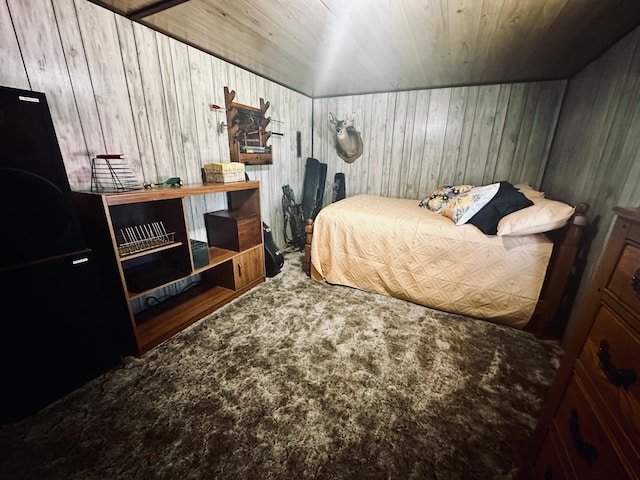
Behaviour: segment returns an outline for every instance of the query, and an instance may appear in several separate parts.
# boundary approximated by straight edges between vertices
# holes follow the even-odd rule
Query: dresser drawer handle
[[[607,341],[602,339],[599,346],[598,357],[600,361],[601,368],[611,383],[617,387],[622,386],[627,392],[629,386],[633,385],[636,381],[637,377],[636,372],[632,369],[617,368],[611,360],[611,355],[609,349],[609,345]]]
[[[578,455],[587,461],[590,466],[597,460],[598,456],[597,448],[592,444],[584,440],[581,435],[580,430],[577,409],[572,408],[569,421],[569,427],[573,443],[576,448]]]
[[[634,292],[637,296],[640,296],[640,268],[638,268],[634,273],[631,280],[631,285]]]

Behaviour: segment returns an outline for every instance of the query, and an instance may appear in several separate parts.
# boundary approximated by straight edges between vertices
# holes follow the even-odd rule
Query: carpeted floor
[[[140,358],[128,358],[120,367],[100,377],[28,419],[0,428],[0,474],[2,479],[482,479],[513,478],[562,352],[556,342],[536,340],[532,335],[492,323],[439,312],[399,300],[342,287],[316,284],[301,272],[299,253],[288,253],[283,272]]]

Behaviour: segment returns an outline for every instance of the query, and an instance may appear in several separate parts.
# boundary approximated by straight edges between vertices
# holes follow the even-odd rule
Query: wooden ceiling
[[[640,0],[252,0],[90,0],[118,13],[275,82],[312,97],[321,97],[448,86],[569,78],[640,23]]]

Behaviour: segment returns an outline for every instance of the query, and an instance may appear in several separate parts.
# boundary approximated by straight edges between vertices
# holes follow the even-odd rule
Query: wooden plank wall
[[[331,200],[331,183],[336,172],[346,172],[348,195],[362,192],[418,198],[442,183],[485,183],[501,179],[539,184],[547,161],[547,154],[565,87],[565,81],[445,88],[313,100],[218,59],[84,0],[6,0],[0,4],[0,84],[46,92],[72,188],[82,190],[90,187],[90,160],[97,152],[123,152],[135,173],[144,181],[160,181],[176,175],[188,181],[199,181],[201,164],[229,160],[226,132],[218,133],[218,125],[225,119],[222,110],[212,111],[209,104],[224,105],[223,86],[235,89],[238,102],[257,106],[261,97],[270,102],[271,130],[284,135],[273,135],[274,165],[246,167],[250,178],[261,181],[263,217],[272,227],[276,244],[284,244],[281,204],[282,185],[289,184],[301,199],[305,157],[312,156],[329,164],[325,204]],[[356,128],[362,132],[365,145],[363,156],[349,166],[335,155],[328,117],[329,110],[339,117],[356,111]],[[201,213],[225,207],[217,197],[202,203],[188,202],[195,238],[206,239]],[[302,157],[296,158],[296,130],[302,135]]]
[[[621,40],[596,61],[570,80],[549,159],[549,164],[542,183],[542,189],[556,193],[571,202],[582,200],[589,202],[591,206],[590,214],[593,224],[593,236],[582,281],[575,304],[579,306],[584,296],[615,218],[612,211],[613,206],[640,206],[640,30],[640,26]],[[569,331],[575,322],[572,316]],[[574,307],[574,315],[579,312]]]
[[[210,104],[224,105],[223,86],[236,91],[237,102],[258,106],[260,97],[270,102],[271,130],[284,135],[272,135],[274,165],[246,167],[250,178],[261,182],[261,204],[264,220],[271,225],[282,225],[281,186],[289,183],[297,192],[301,189],[304,173],[304,159],[311,154],[312,102],[310,98],[262,78],[111,12],[85,0],[1,0],[0,5],[0,85],[44,92],[47,96],[70,183],[75,190],[90,189],[90,160],[97,153],[124,153],[131,168],[141,181],[156,182],[178,175],[188,182],[201,181],[200,168],[205,163],[230,161],[226,131],[218,132],[218,125],[225,120],[224,110],[211,110]],[[192,237],[207,240],[201,213],[224,208],[224,197],[216,196],[201,202],[189,202],[188,210],[196,227]],[[296,130],[301,132],[302,159],[296,158]],[[283,243],[282,228],[273,228],[276,242]]]
[[[362,193],[405,198],[422,198],[440,185],[468,183],[479,185],[504,180],[514,183],[525,182],[539,187],[548,159],[548,155],[567,81],[550,81],[446,88],[315,99],[313,106],[313,137],[315,158],[327,164],[327,191],[331,192],[334,176],[338,172],[345,173],[347,196]],[[339,119],[352,112],[356,113],[354,126],[361,134],[364,146],[362,156],[350,164],[339,158],[335,151],[334,131],[328,120],[330,111]],[[325,196],[325,205],[333,199],[330,194]]]

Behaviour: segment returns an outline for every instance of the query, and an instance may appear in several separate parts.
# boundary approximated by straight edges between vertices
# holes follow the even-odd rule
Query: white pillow
[[[565,203],[545,198],[540,196],[531,198],[526,194],[531,192],[522,192],[535,204],[512,213],[505,216],[498,222],[497,236],[514,236],[540,233],[557,229],[563,227],[575,212],[575,208]]]
[[[527,198],[533,201],[537,198],[544,197],[544,193],[534,189],[529,184],[525,183],[515,184],[514,187],[521,191]]]

